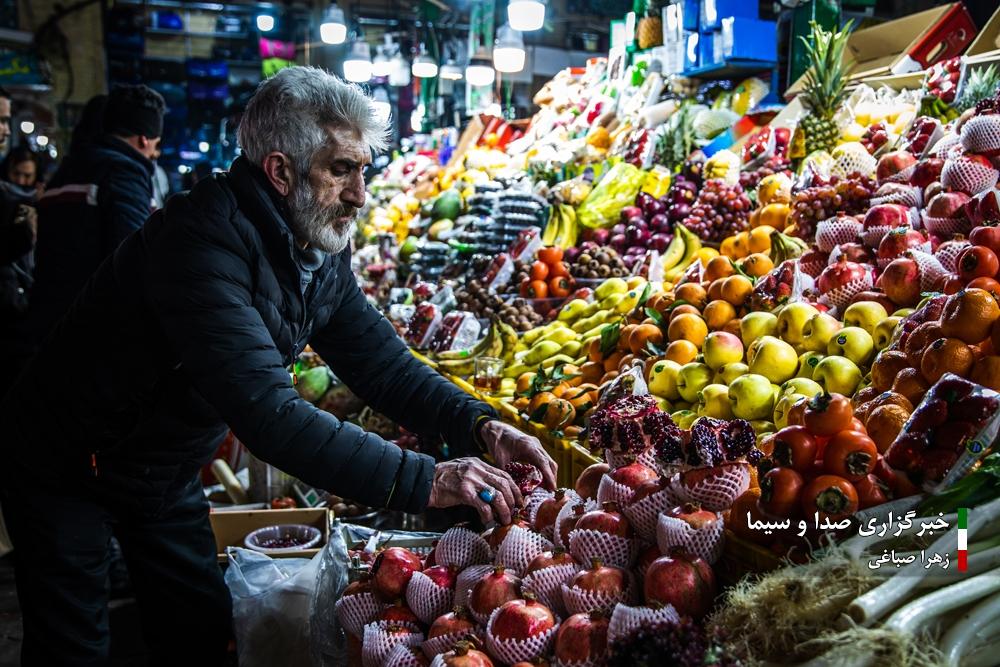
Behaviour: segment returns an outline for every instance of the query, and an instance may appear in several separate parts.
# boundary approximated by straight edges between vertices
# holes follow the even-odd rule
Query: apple
[[[837,319],[825,313],[818,313],[807,321],[803,329],[803,339],[800,347],[806,351],[822,352],[826,349],[829,341],[837,331],[841,329],[842,325]]]
[[[876,350],[880,351],[888,346],[891,340],[897,326],[902,318],[894,315],[885,318],[877,324],[872,334],[873,339]]]
[[[813,380],[807,378],[797,377],[789,380],[781,385],[779,395],[782,396],[790,394],[799,394],[811,397],[822,393],[822,387]]]
[[[872,336],[864,328],[851,326],[843,328],[831,339],[827,348],[827,356],[844,356],[859,367],[868,367],[874,354],[874,342]]]
[[[801,394],[790,393],[782,395],[773,409],[773,421],[776,428],[780,430],[788,425],[788,413],[792,406],[799,400],[807,397]]]
[[[751,373],[736,379],[729,387],[729,398],[734,416],[741,419],[752,420],[761,420],[770,418],[773,414],[774,402],[774,394],[771,383],[768,378],[761,375]]]
[[[726,364],[739,362],[743,360],[744,349],[740,338],[730,332],[716,331],[708,334],[703,343],[703,353],[706,364],[715,371]]]
[[[691,362],[684,365],[679,369],[677,379],[677,389],[682,399],[690,403],[694,403],[698,401],[698,393],[706,386],[711,383],[713,373],[710,367],[703,363]]]
[[[749,423],[754,430],[755,434],[761,435],[762,434],[770,434],[776,432],[777,428],[772,421],[762,420],[751,420]]]
[[[675,422],[680,429],[690,429],[695,420],[699,419],[699,415],[695,412],[690,410],[680,410],[670,414],[671,419]]]
[[[852,396],[862,379],[862,373],[855,363],[843,356],[826,356],[816,366],[812,378],[828,393],[836,393],[848,396]]]
[[[906,308],[901,308],[893,312],[889,315],[893,317],[905,318],[914,313],[917,309],[908,307]]]
[[[850,327],[859,327],[865,329],[868,333],[873,334],[876,326],[888,316],[886,309],[881,303],[870,301],[861,301],[853,303],[847,307],[843,315],[843,321],[845,326]]]
[[[783,382],[794,376],[798,363],[798,356],[794,348],[788,343],[774,336],[763,336],[753,343],[747,351],[748,365],[751,373],[762,375],[772,382],[777,383]]]
[[[654,363],[649,375],[648,387],[651,394],[672,401],[678,401],[681,397],[678,390],[678,374],[682,366],[676,362],[663,359]]]
[[[734,418],[729,397],[729,389],[726,385],[718,384],[709,384],[703,388],[699,394],[699,414],[713,418],[729,420]]]
[[[736,363],[729,363],[716,370],[713,378],[713,382],[729,385],[737,378],[749,372],[749,368],[745,363],[738,362]]]
[[[748,347],[756,340],[766,335],[776,335],[778,328],[778,317],[771,313],[767,312],[751,312],[741,318],[740,325],[740,334],[744,347]]]
[[[825,355],[819,352],[806,352],[799,356],[796,377],[812,379],[815,367],[818,363]]]
[[[786,342],[795,345],[802,343],[805,324],[815,315],[820,312],[812,305],[802,302],[794,302],[783,306],[777,319],[777,335]]]

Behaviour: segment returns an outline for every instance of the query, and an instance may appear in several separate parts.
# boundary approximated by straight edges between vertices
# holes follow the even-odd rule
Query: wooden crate
[[[720,579],[721,583],[728,585],[734,584],[748,574],[758,574],[767,572],[777,569],[783,565],[781,559],[768,549],[743,539],[734,534],[731,530],[726,529],[724,546],[721,558],[714,566],[714,570]]]

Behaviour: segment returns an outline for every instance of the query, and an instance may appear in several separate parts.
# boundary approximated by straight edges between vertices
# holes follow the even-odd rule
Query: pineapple
[[[636,30],[637,41],[639,49],[643,50],[662,45],[663,41],[663,29],[661,15],[661,8],[662,0],[648,0],[644,2],[640,0],[639,4],[644,4],[645,8],[638,7],[635,12],[644,16],[639,20]]]
[[[841,31],[826,31],[814,22],[810,23],[812,31],[809,40],[802,38],[805,43],[810,66],[805,75],[804,88],[801,97],[807,113],[799,125],[804,136],[806,154],[821,150],[829,152],[836,145],[840,132],[833,117],[846,97],[845,86],[848,71],[845,67],[842,58],[852,23],[848,21]]]
[[[987,68],[974,68],[970,69],[963,87],[962,96],[954,105],[959,111],[965,111],[973,107],[980,101],[992,97],[1000,88],[1000,71],[992,64]]]

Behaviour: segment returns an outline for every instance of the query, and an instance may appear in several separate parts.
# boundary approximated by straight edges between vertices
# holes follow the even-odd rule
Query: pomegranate
[[[430,639],[455,633],[463,633],[470,632],[476,628],[475,622],[464,607],[458,606],[450,612],[442,615],[435,620],[428,631],[426,639]]]
[[[436,565],[425,569],[422,573],[427,576],[436,584],[440,587],[450,589],[454,589],[457,578],[457,569],[453,566]]]
[[[909,183],[924,189],[930,184],[940,180],[944,164],[944,160],[940,158],[928,158],[917,162],[909,179]]]
[[[625,571],[620,568],[611,566],[605,566],[601,559],[593,558],[589,569],[580,571],[571,581],[570,586],[599,595],[608,597],[619,596],[624,592],[628,584]]]
[[[511,477],[523,496],[527,496],[542,483],[542,475],[540,470],[532,464],[518,461],[514,461],[507,464],[505,470]]]
[[[371,592],[372,590],[372,584],[370,575],[366,572],[361,574],[360,578],[353,582],[349,583],[342,593],[342,597],[348,597],[348,596]]]
[[[883,238],[878,247],[877,258],[887,263],[892,260],[902,256],[908,250],[912,248],[918,249],[927,241],[922,233],[912,228],[898,228],[893,230]]]
[[[401,664],[410,665],[414,664],[426,667],[430,665],[430,661],[424,654],[421,649],[415,646],[404,646],[404,650],[410,655],[409,659],[402,658],[397,658],[393,660],[389,660],[386,664],[395,667]]]
[[[520,594],[520,579],[515,575],[506,571],[503,566],[496,566],[493,571],[482,578],[471,589],[468,602],[470,609],[481,616],[486,617],[505,602],[518,598]]]
[[[927,204],[927,215],[937,218],[953,218],[961,216],[963,207],[970,199],[968,195],[962,192],[942,192],[934,196]]]
[[[629,395],[618,399],[595,411],[589,422],[590,441],[593,448],[606,448],[615,452],[639,454],[646,450],[652,441],[658,441],[679,429],[669,416],[659,409],[656,399],[650,395],[636,396]]]
[[[667,488],[669,481],[666,477],[656,477],[658,478],[648,480],[644,482],[636,488],[627,505],[633,505],[646,498]]]
[[[425,558],[424,557],[423,566],[425,570],[436,565],[436,548],[439,541],[437,540],[433,540],[431,550]]]
[[[691,503],[687,503],[683,505],[675,507],[666,514],[669,516],[681,520],[688,524],[691,528],[698,530],[714,524],[720,519],[716,513],[702,509],[699,504]]]
[[[845,243],[838,245],[839,251],[835,258],[832,252],[828,264],[834,263],[839,260],[844,259],[848,261],[863,264],[868,264],[872,263],[874,259],[874,255],[867,247],[860,243],[856,242]]]
[[[865,265],[856,263],[842,258],[822,271],[817,282],[820,292],[825,294],[853,283],[862,279],[870,272],[870,268]]]
[[[397,623],[412,623],[420,627],[424,625],[415,614],[405,603],[401,598],[392,605],[385,608],[379,616],[379,620],[387,621]]]
[[[537,532],[544,533],[546,529],[553,527],[558,514],[562,507],[572,499],[566,493],[569,489],[561,488],[556,490],[554,496],[545,500],[541,503],[536,511],[534,522],[534,528]]]
[[[606,463],[601,462],[593,464],[585,469],[576,480],[575,487],[576,493],[583,499],[595,499],[597,491],[600,481],[604,474],[610,470],[610,466]]]
[[[544,551],[533,558],[524,572],[525,575],[550,567],[564,565],[575,565],[576,563],[574,559],[570,553],[559,547],[549,551]]]
[[[645,482],[658,479],[659,475],[655,470],[643,464],[633,461],[624,466],[620,466],[609,473],[610,478],[614,481],[625,486],[634,491]]]
[[[389,547],[378,554],[371,568],[373,575],[374,590],[377,596],[384,600],[394,600],[402,597],[413,573],[421,569],[421,560],[417,555],[404,548],[398,547]]]
[[[593,611],[589,613],[580,613],[571,616],[562,623],[557,633],[555,644],[555,655],[560,664],[602,664],[607,650],[607,636],[609,621],[605,615],[599,611]]]
[[[907,258],[898,258],[889,263],[877,281],[876,286],[880,288],[893,303],[901,307],[907,307],[915,305],[920,297],[920,268],[914,260]]]
[[[1000,257],[1000,226],[994,225],[983,225],[973,229],[969,237],[969,241],[974,245],[987,247]]]
[[[475,644],[468,642],[458,642],[452,650],[446,653],[442,654],[442,661],[446,667],[494,667],[494,664],[487,654],[475,648]]]
[[[662,605],[671,604],[679,614],[689,616],[697,620],[705,616],[711,607],[716,594],[716,584],[714,574],[710,566],[701,558],[679,551],[674,551],[671,555],[663,556],[654,561],[646,572],[644,580],[644,596],[647,604],[657,603]]]
[[[579,520],[585,513],[585,505],[582,503],[577,503],[573,508],[573,512],[567,516],[565,516],[558,527],[558,533],[561,544],[568,545],[569,534],[576,526]]]
[[[644,548],[640,553],[637,561],[636,570],[641,577],[644,577],[649,565],[662,556],[661,552],[656,544],[651,544]]]
[[[525,641],[542,634],[552,629],[556,623],[555,617],[549,608],[535,599],[533,595],[526,593],[524,599],[515,599],[504,603],[492,623],[492,633],[494,638],[501,641]]]
[[[519,511],[515,510],[513,514],[511,523],[506,525],[499,525],[494,527],[487,540],[493,550],[497,550],[507,535],[514,526],[518,526],[527,530],[531,529],[530,523],[523,519]]]
[[[996,189],[992,189],[976,197],[976,218],[979,223],[991,223],[995,224],[1000,221],[1000,192]]]
[[[884,154],[878,161],[876,171],[876,176],[879,183],[883,182],[888,179],[911,166],[917,162],[917,158],[911,153],[907,151],[895,151]]]
[[[619,512],[617,502],[605,502],[601,509],[588,512],[581,516],[576,524],[576,529],[585,530],[591,530],[628,539],[632,537],[633,533],[632,526],[626,517]]]
[[[863,231],[868,231],[877,228],[887,227],[889,228],[906,227],[910,226],[909,213],[909,209],[904,206],[896,204],[880,204],[870,208],[866,214],[863,221]]]

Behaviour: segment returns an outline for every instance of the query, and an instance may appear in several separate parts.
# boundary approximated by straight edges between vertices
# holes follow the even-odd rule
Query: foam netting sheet
[[[605,667],[607,663],[605,652],[595,657],[592,657],[584,661],[563,661],[556,658],[554,663],[555,667]]]
[[[942,159],[946,159],[959,154],[964,151],[959,135],[949,132],[943,135],[933,146],[929,155]]]
[[[494,567],[492,564],[477,564],[464,569],[460,571],[456,580],[456,585],[454,603],[457,606],[467,606],[470,591],[473,586],[485,575],[493,571]]]
[[[925,211],[922,217],[924,227],[927,232],[935,234],[942,237],[949,237],[960,234],[964,235],[969,233],[973,226],[971,222],[964,217],[947,218],[943,218],[928,216]]]
[[[533,593],[539,601],[546,605],[558,616],[566,617],[566,610],[562,595],[562,585],[570,583],[579,571],[579,567],[574,564],[565,564],[547,567],[529,574],[522,579],[522,591]]]
[[[920,269],[920,282],[922,291],[931,291],[939,280],[948,273],[940,261],[931,253],[918,250],[911,250],[910,255]]]
[[[912,207],[918,207],[922,205],[923,201],[923,195],[921,189],[917,186],[901,183],[888,182],[882,185],[871,199],[869,205],[873,206],[887,204],[894,204]]]
[[[851,143],[843,144],[834,150],[834,162],[831,168],[831,174],[841,177],[845,177],[854,172],[866,175],[874,175],[878,161],[859,143]]]
[[[799,267],[802,272],[815,279],[821,274],[824,268],[826,268],[827,264],[820,260],[815,261],[805,262],[799,262]]]
[[[871,248],[876,249],[883,238],[895,228],[885,225],[873,226],[862,230],[859,235],[865,245]],[[907,218],[910,226],[916,229],[920,227],[921,221],[920,211],[915,207],[909,207],[907,211]]]
[[[448,529],[440,538],[435,548],[435,562],[440,565],[454,566],[462,571],[472,565],[489,563],[492,559],[492,551],[488,542],[477,533],[465,527],[460,526]]]
[[[628,575],[625,589],[616,594],[598,593],[583,590],[575,586],[563,584],[561,588],[564,605],[568,614],[586,613],[595,610],[599,610],[609,615],[616,605],[634,602],[634,593],[635,587],[632,577]]]
[[[418,646],[424,641],[424,636],[414,624],[396,622],[378,621],[365,625],[362,642],[362,662],[365,667],[383,667],[387,658],[395,646],[401,644],[408,646]],[[409,631],[404,633],[389,633],[387,629],[393,625],[402,626]]]
[[[486,645],[490,653],[506,664],[511,664],[547,654],[553,645],[559,627],[558,622],[552,629],[523,641],[519,640],[505,640],[496,638],[492,630],[494,622],[500,611],[499,607],[491,614],[486,627]]]
[[[1000,115],[994,114],[987,114],[973,117],[966,121],[962,127],[960,137],[961,144],[966,151],[977,153],[989,153],[1000,151]]]
[[[670,553],[670,549],[674,547],[684,547],[691,553],[701,557],[710,564],[716,563],[721,555],[724,541],[724,522],[720,514],[716,513],[717,521],[699,529],[694,528],[684,521],[676,518],[664,515],[660,516],[657,528],[657,545],[662,553]]]
[[[970,195],[975,195],[996,185],[1000,172],[990,165],[986,165],[963,158],[947,159],[942,170],[941,179],[942,185],[946,188],[963,192]]]
[[[604,563],[626,569],[630,567],[636,555],[636,545],[634,540],[589,529],[575,529],[569,533],[570,552],[577,561],[583,563],[589,563],[595,558],[601,559]]]
[[[607,638],[609,645],[613,642],[644,626],[665,623],[679,623],[680,617],[672,605],[668,604],[655,609],[647,607],[635,607],[619,604],[614,608],[609,621]]]
[[[564,489],[564,498],[570,498],[563,505],[561,509],[566,507],[583,501],[577,493],[571,489]],[[552,525],[543,527],[540,532],[545,537],[555,543],[554,529],[558,522],[557,518]],[[540,508],[540,503],[534,509],[530,519],[533,526],[536,522],[538,509]]]
[[[828,253],[841,244],[855,241],[864,226],[854,217],[842,217],[836,216],[822,221],[817,224],[815,237],[817,246],[822,252]]]
[[[542,552],[552,549],[553,545],[548,539],[538,533],[515,525],[507,533],[497,552],[495,562],[500,565],[520,576],[535,557]]]
[[[915,170],[915,164],[907,167],[878,182],[879,185],[883,185],[887,183],[907,183]]]
[[[383,667],[423,667],[425,661],[422,655],[419,655],[420,648],[411,647],[401,644],[396,644],[386,658]],[[415,655],[412,651],[414,650],[419,652]]]
[[[874,283],[873,275],[867,271],[864,276],[823,294],[820,298],[820,302],[828,306],[835,308],[840,312],[850,304],[855,295],[863,291],[871,289]]]
[[[946,245],[942,244],[934,254],[945,270],[952,273],[957,271],[957,261],[958,257],[966,248],[971,247],[971,243],[963,239],[951,242]]]
[[[656,457],[655,448],[651,446],[647,446],[640,454],[626,454],[615,452],[606,448],[604,451],[604,458],[612,470],[631,463],[634,456],[634,461],[656,470],[659,464]]]
[[[876,258],[876,265],[881,272],[895,259],[902,257],[902,254],[900,257],[888,258]],[[914,246],[911,250],[918,250],[922,252],[930,254],[932,251],[932,245],[930,241],[926,241],[918,246]]]
[[[690,502],[698,504],[703,508],[710,511],[719,512],[728,509],[737,498],[749,489],[750,481],[750,473],[748,463],[723,465],[717,468],[718,473],[692,484],[685,483],[683,476],[674,476],[670,481],[670,487],[675,495],[683,502]]]
[[[553,541],[555,545],[560,546],[569,551],[569,544],[564,544],[559,533],[558,527],[561,525],[562,521],[573,513],[573,507],[576,503],[571,502],[564,505],[560,510],[555,521],[554,526]],[[586,512],[600,508],[600,505],[594,500],[588,499],[583,501],[584,505],[584,511]]]
[[[425,574],[419,571],[413,573],[407,587],[405,595],[407,604],[420,620],[427,624],[431,623],[440,616],[450,610],[453,605],[455,593],[454,589],[441,587]]]
[[[605,473],[602,477],[599,484],[597,492],[597,502],[602,505],[606,502],[615,502],[622,508],[627,504],[634,492],[632,488],[617,482],[611,478],[609,474]]]
[[[657,524],[659,515],[680,503],[671,489],[668,487],[650,495],[624,508],[623,512],[632,524],[635,531],[642,539],[652,542],[655,538]]]
[[[477,637],[478,639],[483,640],[483,634],[482,630],[478,628],[468,630],[464,631],[454,632],[425,640],[421,646],[424,653],[428,658],[432,659],[436,656],[450,650],[456,642],[463,640],[471,634]]]
[[[483,615],[471,607],[471,605],[466,605],[467,608],[470,614],[477,623],[484,626],[488,621],[493,610],[489,613]],[[509,573],[516,581],[516,582],[520,591],[521,578],[513,573]],[[470,592],[473,587],[475,586],[470,586]]]
[[[363,634],[365,625],[374,621],[387,605],[377,600],[371,592],[364,592],[359,594],[342,597],[335,603],[335,612],[338,619],[346,631],[356,637],[361,638]]]
[[[538,509],[545,500],[554,497],[554,493],[539,487],[524,497],[525,505],[521,515],[534,527],[536,513]]]

